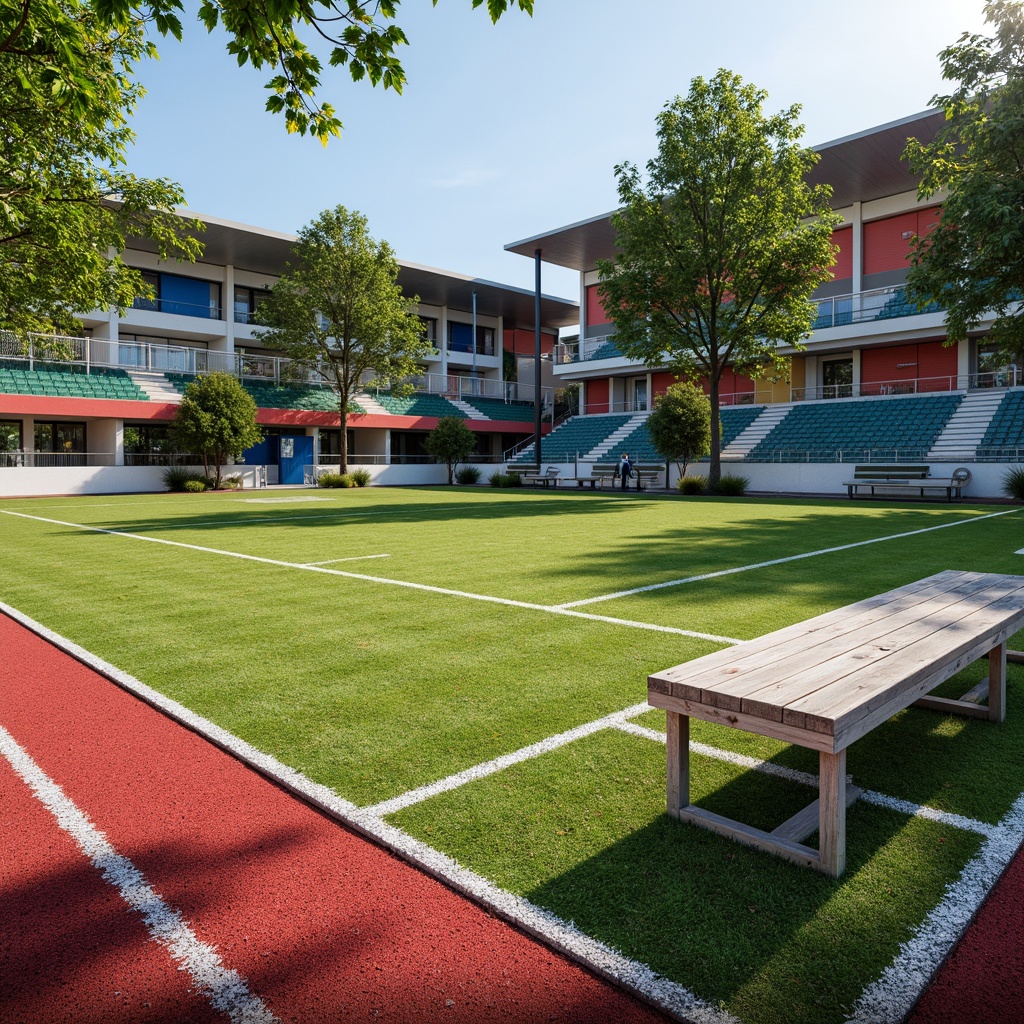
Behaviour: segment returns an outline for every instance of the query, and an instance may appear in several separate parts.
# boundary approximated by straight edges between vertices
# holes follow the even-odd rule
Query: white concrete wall
[[[772,494],[808,494],[847,497],[845,482],[852,479],[854,468],[853,463],[764,463],[722,462],[722,473],[741,476],[749,480],[748,490]],[[931,463],[931,475],[936,478],[947,476],[960,466],[965,466],[972,472],[972,480],[964,490],[964,500],[975,498],[1003,498],[1002,481],[1008,468],[1006,464],[961,462],[940,463]],[[545,461],[542,467],[557,466],[563,478],[575,477],[577,467],[572,463],[559,464]],[[707,462],[687,466],[687,476],[707,476]],[[673,463],[670,478],[672,488],[677,484],[679,474]],[[590,476],[589,464],[580,464],[578,476]],[[483,481],[494,471],[494,467],[483,467]],[[906,498],[906,492],[892,492],[893,499]],[[942,496],[939,492],[932,491],[929,496]]]
[[[163,480],[164,467],[135,467],[114,466],[110,467],[0,467],[0,497],[24,497],[31,496],[161,492],[166,490]],[[223,467],[222,476],[242,475],[243,488],[255,488],[257,466],[237,465]],[[203,472],[200,466],[195,468],[197,472]]]

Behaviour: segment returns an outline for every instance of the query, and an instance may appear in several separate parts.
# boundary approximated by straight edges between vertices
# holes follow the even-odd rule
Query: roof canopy
[[[833,189],[833,208],[841,209],[858,201],[865,202],[917,189],[918,181],[901,158],[909,137],[915,137],[924,142],[931,141],[944,121],[944,112],[934,109],[813,147],[821,158],[806,178],[810,184],[830,184]],[[532,257],[539,248],[544,261],[582,272],[594,269],[596,260],[615,258],[614,235],[610,220],[611,212],[506,245],[505,250]]]

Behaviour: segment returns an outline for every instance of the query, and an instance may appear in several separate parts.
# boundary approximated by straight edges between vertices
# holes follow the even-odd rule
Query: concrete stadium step
[[[386,416],[392,415],[389,411],[367,392],[360,392],[354,396],[353,401],[368,414]]]
[[[624,424],[611,433],[607,438],[584,456],[587,461],[597,461],[606,456],[611,452],[647,419],[649,413],[645,412],[633,416]]]
[[[170,404],[180,404],[182,396],[181,392],[171,383],[163,373],[136,371],[128,371],[128,375],[137,386],[153,401]]]
[[[469,403],[463,400],[446,396],[449,402],[453,405],[469,419],[480,420],[484,420],[489,419],[489,417]]]
[[[967,459],[972,458],[1006,393],[1005,389],[982,389],[968,392],[927,454],[928,459]]]
[[[794,407],[794,403],[781,403],[769,406],[722,451],[721,458],[732,460],[741,460],[776,427],[780,424]]]

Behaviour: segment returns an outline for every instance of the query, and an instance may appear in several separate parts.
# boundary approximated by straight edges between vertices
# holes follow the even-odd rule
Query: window
[[[37,458],[36,465],[51,465],[70,466],[86,464],[86,426],[84,422],[44,421],[36,421],[34,427],[34,451],[50,458]]]
[[[169,424],[126,424],[123,433],[123,446],[126,465],[171,465],[170,455],[175,451]]]
[[[255,315],[263,301],[270,295],[270,290],[240,286],[236,286],[234,290],[234,321],[240,323],[250,323],[254,321]]]
[[[852,397],[853,367],[853,362],[852,358],[822,361],[823,398]]]
[[[420,319],[423,326],[423,335],[424,339],[436,345],[437,339],[437,324],[438,322],[436,318],[425,317],[421,316]]]
[[[22,425],[20,421],[0,421],[0,467],[8,467],[22,464],[20,456],[15,454],[21,449],[21,435]]]
[[[152,297],[136,297],[132,308],[157,311],[186,316],[215,319],[220,319],[220,284],[171,274],[143,271],[142,278],[152,291]]]

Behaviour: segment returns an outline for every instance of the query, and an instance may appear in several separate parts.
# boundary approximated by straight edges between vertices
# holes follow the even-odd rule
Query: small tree
[[[709,454],[711,441],[711,407],[709,399],[700,388],[689,382],[681,382],[672,385],[661,395],[656,398],[654,408],[647,421],[647,429],[656,450],[667,460],[675,461],[681,476],[685,476],[687,465]]]
[[[337,393],[340,422],[340,473],[347,473],[347,423],[350,401],[368,375],[376,376],[378,383],[394,387],[419,370],[418,362],[433,351],[416,311],[418,299],[404,297],[397,281],[399,265],[388,243],[370,237],[365,216],[338,205],[301,230],[293,251],[296,257],[260,308],[260,320],[269,329],[256,332],[261,340],[296,361],[296,368],[324,379]]]
[[[263,434],[256,422],[257,405],[235,376],[220,371],[197,378],[189,385],[177,410],[174,426],[174,439],[180,450],[199,453],[203,456],[205,474],[209,477],[212,463],[214,470],[214,487],[220,487],[221,469],[229,457],[238,459],[246,449],[263,441]]]
[[[944,79],[960,82],[952,95],[935,97],[931,102],[945,109],[946,121],[932,143],[910,140],[905,155],[915,173],[920,175],[919,198],[926,201],[946,189],[940,222],[928,235],[916,239],[906,292],[922,308],[934,302],[946,309],[947,344],[964,339],[988,317],[995,315],[987,340],[997,344],[1007,359],[1024,359],[1024,202],[1024,3],[1019,0],[992,0],[985,5],[985,19],[995,27],[994,37],[964,34],[957,43],[940,52]]]
[[[694,78],[688,96],[668,102],[658,117],[659,154],[647,164],[648,182],[645,187],[636,166],[626,163],[616,168],[621,209],[612,218],[618,253],[615,260],[597,260],[604,308],[616,326],[616,345],[628,357],[673,370],[680,377],[706,376],[710,390],[711,432],[710,486],[720,477],[719,389],[727,366],[751,372],[782,363],[780,345],[799,347],[811,330],[816,310],[809,295],[828,278],[835,257],[830,234],[841,218],[829,208],[830,188],[807,186],[804,178],[818,156],[799,144],[798,106],[768,118],[761,110],[767,94],[723,69],[710,81]]]
[[[428,453],[438,459],[447,463],[448,469],[448,483],[452,485],[456,465],[467,458],[476,448],[476,434],[468,428],[463,420],[457,417],[445,417],[440,419],[425,441],[425,448]]]

